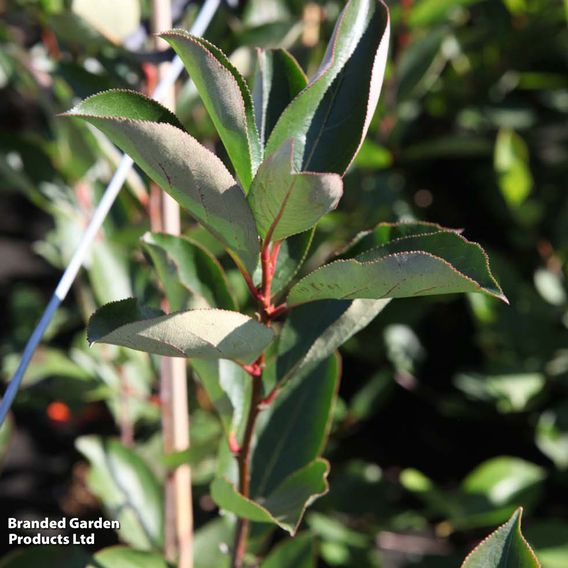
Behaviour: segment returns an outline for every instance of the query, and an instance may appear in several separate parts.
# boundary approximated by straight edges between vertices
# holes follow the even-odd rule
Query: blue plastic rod
[[[133,161],[129,156],[124,155],[101,200],[78,246],[62,276],[43,314],[28,341],[17,369],[8,386],[0,405],[0,426],[4,423],[31,360],[47,328],[61,303],[66,297],[78,273],[84,262],[91,244],[101,227],[107,215],[126,179],[133,165]],[[190,30],[193,35],[200,36],[205,32],[220,5],[220,0],[206,0]],[[151,97],[159,101],[178,78],[184,67],[180,58],[176,56],[173,60],[167,74],[156,87]]]

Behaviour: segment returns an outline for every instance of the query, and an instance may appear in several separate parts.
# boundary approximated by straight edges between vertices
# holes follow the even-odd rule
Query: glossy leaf
[[[293,538],[285,541],[276,546],[262,563],[260,568],[315,568],[316,562],[314,546],[314,540],[311,534],[307,533],[301,533]]]
[[[113,546],[102,550],[96,553],[87,568],[170,568],[174,565],[169,564],[161,555],[145,551],[137,550],[121,546]]]
[[[344,9],[337,23],[322,64],[309,84],[290,104],[282,114],[268,141],[265,155],[271,155],[293,134],[295,141],[294,163],[298,171],[334,172],[343,175],[350,165],[364,138],[377,105],[385,69],[389,37],[389,19],[387,7],[379,0],[351,0]]]
[[[258,49],[258,70],[253,93],[256,115],[256,122],[262,143],[268,139],[282,112],[301,90],[307,86],[307,77],[294,57],[284,49]]]
[[[119,534],[124,541],[137,548],[146,550],[161,547],[163,543],[163,499],[160,484],[143,460],[132,450],[124,446],[116,440],[99,438],[94,436],[86,436],[78,439],[76,443],[77,449],[89,460],[91,467],[88,477],[88,484],[91,490],[102,502],[109,516],[120,523]]]
[[[290,139],[261,165],[253,182],[247,199],[256,221],[257,229],[261,237],[276,241],[284,239],[292,235],[306,231],[316,224],[323,215],[336,208],[343,192],[343,185],[340,176],[335,174],[295,173],[292,161],[293,145]]]
[[[262,159],[262,147],[256,127],[252,97],[244,79],[220,49],[203,39],[192,35],[182,30],[174,30],[161,35],[174,49],[182,59],[221,138],[241,183],[246,191],[249,187],[256,170]]]
[[[513,515],[510,520],[493,533],[472,551],[462,564],[462,568],[540,568],[540,564],[534,553],[523,536],[521,530],[521,523],[522,509],[518,509]]]
[[[185,208],[205,227],[226,246],[229,251],[251,273],[257,264],[259,249],[254,220],[241,189],[218,157],[205,148],[182,129],[174,115],[157,103],[137,93],[126,91],[108,91],[86,99],[66,114],[84,119],[98,128],[133,159],[148,175]]]
[[[304,278],[292,288],[288,300],[291,305],[322,299],[385,298],[396,298],[464,292],[482,292],[506,301],[505,297],[490,271],[487,256],[478,244],[469,242],[455,232],[441,232],[433,234],[401,238],[361,254],[354,259],[336,261],[313,272]]]
[[[262,523],[274,523],[294,536],[297,530],[306,507],[318,497],[328,492],[327,476],[329,472],[329,465],[324,459],[317,459],[289,476],[266,498],[261,500],[249,500],[239,493],[230,481],[219,478],[214,481],[211,487],[211,495],[220,508],[230,511],[243,518]]]
[[[154,264],[165,291],[171,311],[175,311],[189,308],[208,307],[216,307],[231,310],[237,310],[236,302],[229,289],[229,284],[222,268],[217,259],[208,252],[205,248],[188,238],[162,233],[146,233],[143,238],[143,243]]]
[[[302,377],[298,377],[278,396],[260,425],[251,465],[250,498],[243,497],[228,479],[219,477],[212,485],[212,496],[220,507],[255,521],[263,523],[274,523],[293,534],[297,528],[305,509],[313,500],[327,491],[326,479],[329,467],[326,461],[319,458],[329,431],[332,411],[337,392],[339,377],[339,362],[337,357],[332,357]]]
[[[226,310],[206,309],[184,311],[166,315],[156,310],[141,307],[135,299],[127,299],[102,306],[91,318],[88,327],[88,338],[90,343],[107,343],[165,356],[211,359],[228,359],[249,362],[255,359],[272,341],[273,333],[270,329],[243,314]]]
[[[283,327],[278,345],[277,376],[280,382],[284,381],[294,373],[317,364],[325,359],[350,338],[370,323],[384,308],[390,300],[326,300],[305,304],[292,309]]]
[[[331,356],[303,376],[296,376],[278,396],[268,411],[268,415],[258,429],[258,436],[252,459],[250,488],[252,498],[258,501],[273,493],[289,475],[310,463],[322,453],[331,425],[331,417],[339,385],[340,365],[338,356]]]

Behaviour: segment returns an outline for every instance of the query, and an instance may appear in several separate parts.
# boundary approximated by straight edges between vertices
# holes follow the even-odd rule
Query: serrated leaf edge
[[[252,183],[256,170],[262,161],[263,157],[263,150],[258,131],[254,118],[255,114],[254,102],[248,85],[238,70],[231,62],[227,55],[217,46],[203,38],[195,36],[182,29],[175,29],[158,34],[163,39],[170,37],[180,37],[187,40],[204,49],[205,54],[209,58],[220,68],[229,72],[229,75],[236,85],[246,122],[245,135],[247,140],[250,162],[250,178]],[[259,163],[255,165],[255,156],[253,150],[253,142],[250,137],[249,132],[249,128],[253,128],[258,146],[258,157]],[[245,96],[250,106],[250,112],[247,111],[247,102]],[[220,59],[215,58],[214,52],[220,55]]]
[[[333,65],[336,54],[336,49],[339,36],[339,31],[343,24],[346,16],[346,9],[349,3],[342,12],[336,24],[337,33],[334,36],[334,42],[331,48],[329,60],[324,67],[318,70],[316,74],[304,89],[297,94],[290,102],[284,110],[275,125],[271,135],[266,143],[266,147],[269,147],[272,134],[276,131],[278,124],[288,108],[300,97],[315,84],[323,78]],[[377,57],[386,37],[388,44],[390,31],[390,12],[387,5],[381,0],[374,0],[386,10],[387,18],[385,29],[385,33],[382,38],[377,51]],[[352,158],[341,176],[343,177],[353,162],[357,155],[364,140],[364,136],[362,136],[357,148]],[[367,106],[365,124],[369,119],[369,99],[367,99]],[[279,148],[274,148],[272,153],[276,152]]]
[[[387,247],[391,243],[401,242],[415,238],[427,239],[437,237],[441,233],[449,233],[454,235],[467,245],[480,251],[484,259],[486,269],[491,281],[500,294],[499,295],[491,294],[495,297],[509,303],[491,270],[490,263],[488,255],[480,244],[474,241],[470,241],[467,239],[460,233],[455,230],[442,230],[435,233],[429,233],[403,236],[393,239],[389,242],[367,250],[359,254],[366,254]],[[353,260],[357,260],[356,256]],[[406,251],[400,251],[401,253]]]
[[[521,529],[522,515],[524,510],[523,507],[519,507],[513,514],[511,518],[496,529],[479,543],[467,556],[464,560],[460,568],[467,568],[467,564],[472,556],[485,544],[501,531],[505,529],[509,523],[514,522],[517,526],[518,535],[521,539],[523,543],[527,548],[534,561],[536,562],[538,568],[542,568],[541,564],[532,548],[524,536]]]
[[[282,144],[284,146],[290,141],[290,154],[289,158],[290,174],[291,178],[306,176],[317,177],[321,178],[326,177],[330,177],[337,178],[341,185],[336,204],[326,213],[322,217],[326,214],[336,209],[343,195],[343,185],[342,178],[338,173],[328,172],[297,171],[294,166],[294,153],[295,139],[289,139]],[[265,237],[271,239],[285,211],[286,205],[294,190],[295,184],[295,180],[289,189],[286,193],[279,210],[272,223],[266,232]],[[306,229],[296,231],[276,240],[282,240],[290,237],[310,230],[318,224],[319,220],[313,226]],[[277,151],[268,157],[263,163],[264,165],[270,160],[275,158]]]
[[[177,128],[188,134],[176,114],[163,105],[158,101],[139,92],[131,89],[117,88],[100,91],[87,97],[69,110],[56,115],[64,118],[68,116],[72,117],[91,116],[97,118],[119,119],[136,121],[159,124],[168,124],[176,126],[170,123],[146,120],[142,119],[131,119],[124,117],[120,117],[108,115],[102,115],[79,112],[74,112],[82,105],[96,98],[113,93],[123,93],[133,95],[159,107],[178,124]]]
[[[256,321],[255,319],[240,312],[219,308],[197,308],[189,310],[181,310],[169,313],[165,313],[149,318],[143,318],[118,326],[108,333],[114,333],[127,326],[136,323],[147,322],[158,318],[178,315],[191,312],[208,311],[236,313],[246,318],[251,321]],[[87,339],[90,346],[97,344],[106,342],[99,340],[92,340],[89,331],[92,319],[104,309],[111,305],[120,303],[132,299],[136,300],[136,298],[128,298],[107,303],[95,311],[91,316],[87,325]],[[185,353],[175,346],[165,341],[161,340],[159,342],[170,347],[179,353],[181,357],[189,359]],[[224,355],[217,347],[207,340],[200,336],[198,336],[192,332],[188,333],[210,345],[212,349]],[[274,332],[269,328],[265,328],[271,331],[274,338]],[[224,359],[227,357],[221,357]]]
[[[497,294],[488,290],[483,289],[481,285],[470,277],[457,270],[453,265],[444,259],[433,254],[418,250],[412,250],[390,254],[376,261],[362,262],[352,259],[343,259],[337,260],[322,266],[300,279],[291,289],[290,294],[296,286],[300,284],[305,280],[318,272],[327,268],[327,267],[341,263],[351,263],[358,264],[362,266],[376,264],[380,263],[388,259],[406,255],[418,255],[432,258],[444,264],[454,272],[472,284],[481,291],[486,293],[503,301],[508,304],[508,299],[502,294]],[[290,306],[295,306],[312,301],[317,301],[315,300],[303,300],[299,302],[290,304]],[[390,296],[383,296],[375,299],[385,299]],[[349,299],[345,297],[337,299]],[[326,298],[317,298],[321,300]]]
[[[294,526],[282,522],[273,516],[271,512],[263,506],[263,504],[249,497],[246,497],[239,492],[233,482],[226,477],[217,478],[228,483],[241,498],[250,504],[262,510],[272,521],[275,524],[290,534],[291,537],[294,537],[298,530],[303,519],[306,510],[314,501],[328,493],[329,489],[329,483],[328,478],[331,468],[328,460],[318,457],[302,467],[286,476],[282,482],[274,489],[275,493],[289,478],[298,474],[316,462],[325,465],[325,469],[323,477],[324,485],[324,490],[320,493],[314,494],[306,501],[301,510],[298,520]],[[269,496],[263,500],[269,500]]]

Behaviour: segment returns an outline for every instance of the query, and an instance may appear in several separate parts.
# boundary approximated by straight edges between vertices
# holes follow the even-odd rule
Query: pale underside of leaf
[[[115,315],[127,313],[129,306],[137,301],[131,299],[109,304],[99,309],[90,319],[88,331],[88,336],[91,343],[107,343],[164,356],[211,359],[228,359],[247,362],[254,360],[272,341],[273,333],[269,328],[242,314],[225,310],[209,309],[192,310],[147,318],[139,315],[132,309],[133,317],[128,321]]]
[[[107,100],[115,92],[106,92],[87,99],[66,114],[84,119],[97,127],[125,152],[157,183],[184,207],[206,228],[224,244],[235,260],[252,273],[258,261],[259,247],[254,220],[242,190],[218,157],[198,143],[194,138],[170,122],[152,122],[162,107],[156,103],[149,106],[145,98],[133,93],[123,93],[129,98],[131,109],[125,118],[115,115],[119,113],[126,114],[124,101],[114,107],[116,100]],[[149,120],[129,117],[142,115],[150,117]],[[100,115],[107,106],[109,115]],[[169,111],[164,108],[167,117],[171,118]]]
[[[475,292],[483,292],[501,299],[505,299],[500,289],[483,287],[472,278],[460,272],[444,259],[423,251],[418,250],[390,254],[373,262],[361,262],[355,259],[334,261],[308,275],[293,287],[288,297],[289,304],[293,305],[321,299],[345,299],[366,298],[370,299],[397,298],[454,293]]]

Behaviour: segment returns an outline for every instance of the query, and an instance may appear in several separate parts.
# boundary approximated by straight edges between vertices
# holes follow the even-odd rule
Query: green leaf
[[[486,254],[480,246],[465,239],[456,233],[448,231],[398,239],[359,255],[355,259],[335,261],[309,274],[294,286],[289,294],[288,301],[291,305],[322,299],[387,298],[396,298],[465,292],[482,292],[507,301],[491,272]]]
[[[454,10],[480,2],[482,0],[419,0],[413,8],[410,13],[408,25],[412,27],[431,26],[447,19],[452,14]]]
[[[219,261],[203,247],[189,238],[162,233],[146,233],[143,238],[143,243],[155,266],[165,291],[171,311],[208,306],[231,310],[238,310],[236,302],[229,289],[229,283]]]
[[[313,239],[314,229],[295,235],[285,240],[281,243],[272,284],[272,292],[274,296],[280,292],[289,284],[292,279],[298,272],[306,259]],[[258,272],[258,280],[254,281],[260,281],[260,269]]]
[[[89,460],[91,467],[88,476],[88,485],[92,492],[101,500],[108,515],[120,523],[119,533],[122,540],[137,548],[145,550],[159,548],[163,545],[163,499],[160,484],[143,460],[133,451],[116,440],[102,438],[94,436],[83,436],[76,441],[76,448]]]
[[[542,390],[547,380],[541,373],[515,373],[500,375],[483,375],[464,373],[457,375],[454,382],[457,388],[472,398],[475,399],[494,403],[499,411],[503,413],[518,412],[524,411],[534,399]]]
[[[283,382],[294,373],[299,372],[303,369],[308,369],[324,360],[350,338],[370,323],[382,310],[388,304],[389,300],[327,300],[305,304],[292,309],[283,327],[278,345],[277,376],[279,382]]]
[[[87,568],[171,568],[172,566],[161,555],[152,553],[146,551],[136,550],[121,546],[113,546],[102,550],[96,553]]]
[[[183,130],[175,116],[162,106],[138,93],[126,91],[106,91],[85,100],[64,115],[82,118],[97,127],[134,160],[151,178],[185,208],[205,227],[222,242],[238,263],[242,264],[251,273],[258,262],[259,247],[254,220],[242,190],[217,156],[205,148]]]
[[[91,250],[91,263],[88,271],[88,275],[94,294],[99,305],[118,300],[133,294],[129,270],[129,259],[126,248],[107,240],[100,239],[93,242]]]
[[[479,466],[466,477],[462,484],[462,490],[468,494],[485,496],[493,507],[505,506],[524,501],[527,507],[531,504],[527,496],[544,481],[546,474],[544,469],[534,464],[518,458],[506,456],[489,459]]]
[[[315,499],[328,491],[327,476],[329,472],[329,465],[327,461],[322,459],[316,459],[301,469],[291,474],[265,499],[254,501],[241,495],[230,481],[219,478],[214,481],[211,487],[211,496],[220,508],[230,511],[243,518],[262,523],[274,523],[294,536],[298,528],[305,510]]]
[[[285,541],[276,546],[262,563],[260,568],[315,568],[316,562],[313,536],[310,533],[306,532],[295,536],[294,538]]]
[[[165,356],[211,359],[227,359],[250,362],[256,358],[272,341],[273,333],[270,329],[245,315],[227,310],[207,309],[191,310],[167,314],[141,307],[136,299],[128,299],[104,305],[90,318],[87,333],[89,343],[106,343]]]
[[[340,176],[335,174],[296,173],[292,164],[293,146],[292,140],[288,140],[280,149],[263,162],[254,179],[247,199],[255,217],[258,232],[262,238],[267,237],[271,240],[278,241],[309,229],[317,223],[321,217],[336,207],[342,195],[343,185]]]
[[[522,508],[518,508],[509,521],[499,528],[475,548],[465,560],[461,568],[540,568],[540,564],[534,553],[523,536],[521,530],[521,524]]]
[[[240,366],[230,361],[222,360],[216,361],[196,360],[192,361],[192,366],[195,370],[209,398],[220,416],[227,438],[234,435],[240,444],[243,432],[243,424],[247,415],[250,404],[251,378]]]
[[[11,414],[7,414],[5,421],[0,425],[0,470],[2,465],[4,458],[7,452],[12,438],[13,426],[13,420]]]
[[[194,560],[195,568],[228,568],[230,563],[230,558],[227,552],[231,547],[233,540],[233,532],[226,518],[217,518],[197,529],[194,535]]]
[[[307,85],[307,77],[294,57],[286,49],[258,49],[258,70],[253,93],[253,98],[255,102],[256,121],[261,140],[263,145],[269,137],[281,114],[288,105]]]
[[[0,568],[35,568],[43,566],[59,566],[67,568],[85,568],[89,560],[89,555],[79,547],[75,546],[34,546],[26,549],[21,548],[6,555],[0,560]]]
[[[537,424],[535,439],[537,445],[541,452],[551,459],[559,470],[564,470],[568,469],[568,403],[565,402],[558,406],[550,408],[541,414]]]
[[[157,102],[137,92],[119,89],[115,89],[96,94],[84,100],[72,109],[63,114],[63,116],[72,116],[100,118],[111,118],[148,121],[163,124],[169,124],[183,130],[183,127],[175,115],[168,109]]]
[[[218,506],[254,521],[265,523],[275,523],[292,534],[296,531],[305,509],[313,500],[327,491],[327,475],[329,467],[326,461],[318,458],[322,451],[330,428],[332,411],[337,392],[339,377],[339,357],[331,357],[310,372],[294,379],[286,389],[282,391],[269,409],[258,429],[258,437],[252,457],[249,500],[241,495],[230,481],[220,477],[212,484],[212,495]]]
[[[521,137],[510,129],[501,129],[498,134],[495,147],[494,158],[494,165],[502,195],[509,206],[514,209],[522,205],[530,193],[533,185],[533,180],[529,166],[529,158],[527,145]]]
[[[268,141],[265,155],[272,155],[292,134],[295,138],[294,163],[298,172],[304,170],[344,174],[354,158],[364,138],[377,105],[385,69],[389,37],[389,18],[387,6],[378,0],[350,0],[339,18],[322,64],[308,86],[290,104],[281,115]]]
[[[397,100],[413,102],[429,92],[445,67],[447,59],[442,49],[445,42],[450,35],[446,28],[430,30],[425,34],[413,38],[412,42],[402,51],[396,67],[397,89]],[[444,0],[435,0],[439,2]]]
[[[250,488],[252,498],[258,501],[273,493],[286,477],[316,459],[323,451],[331,425],[331,416],[337,395],[340,373],[340,362],[338,356],[331,356],[307,373],[295,377],[278,396],[258,429],[258,437],[252,459]]]
[[[392,165],[393,159],[392,153],[384,146],[380,145],[368,138],[363,143],[355,159],[355,165],[360,168],[376,170],[380,170],[389,168]]]
[[[245,80],[220,49],[202,38],[193,36],[182,30],[175,30],[160,34],[174,49],[182,59],[195,85],[227,151],[238,177],[247,192],[256,170],[262,159],[262,147],[255,123],[253,101]]]
[[[73,0],[72,5],[72,11],[85,20],[95,29],[114,43],[120,46],[125,39],[136,31],[140,24],[141,13],[139,1],[133,0],[127,0],[117,5],[111,0],[103,0],[95,5],[88,0]]]

